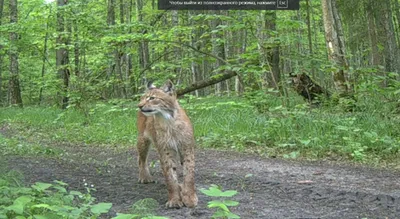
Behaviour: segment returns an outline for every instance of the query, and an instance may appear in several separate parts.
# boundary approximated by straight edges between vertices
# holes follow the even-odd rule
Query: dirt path
[[[211,150],[197,150],[197,188],[208,188],[212,183],[222,186],[224,190],[232,189],[240,192],[232,199],[240,202],[240,206],[231,209],[243,218],[366,218],[400,218],[400,172],[357,167],[334,165],[323,163],[303,163],[261,158],[254,155],[247,155],[231,152],[222,152]],[[166,189],[158,162],[152,170],[153,174],[158,183],[142,185],[137,183],[137,176],[136,153],[133,149],[129,151],[119,151],[89,147],[83,147],[71,145],[62,145],[67,152],[61,159],[47,158],[27,158],[15,157],[1,158],[7,160],[10,168],[22,171],[28,184],[36,181],[49,182],[57,179],[69,183],[73,189],[83,189],[84,181],[95,186],[97,190],[94,195],[101,202],[113,202],[113,212],[120,212],[127,211],[134,202],[146,198],[153,198],[160,203],[157,215],[180,219],[189,218],[211,218],[212,212],[206,206],[211,199],[199,192],[199,206],[194,210],[186,208],[180,209],[166,209],[162,206],[166,201]],[[150,156],[150,160],[158,160],[154,149]]]

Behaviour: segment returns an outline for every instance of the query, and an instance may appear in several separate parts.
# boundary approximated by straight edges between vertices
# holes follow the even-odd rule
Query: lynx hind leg
[[[183,163],[183,172],[184,176],[181,194],[182,199],[185,206],[192,208],[196,206],[198,202],[198,198],[196,194],[195,185],[195,162],[194,151],[192,147],[186,149],[184,154]]]
[[[166,208],[180,208],[184,206],[181,196],[181,188],[178,181],[177,166],[179,165],[180,161],[176,150],[168,148],[164,148],[159,151],[161,160],[161,164],[167,187],[168,193],[168,200],[166,204]]]
[[[140,136],[139,135],[137,144],[138,156],[139,176],[139,183],[150,183],[154,182],[150,173],[149,168],[147,161],[148,154],[150,146],[150,140],[143,137],[144,136]]]

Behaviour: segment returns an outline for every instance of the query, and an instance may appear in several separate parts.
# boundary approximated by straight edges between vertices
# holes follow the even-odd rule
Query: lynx
[[[196,207],[198,200],[195,189],[194,169],[195,165],[194,148],[195,144],[192,125],[184,110],[180,106],[177,100],[174,90],[174,86],[171,81],[167,81],[162,88],[156,88],[152,83],[148,83],[147,90],[141,99],[138,105],[139,109],[137,121],[138,132],[137,151],[138,149],[139,183],[149,183],[153,181],[149,171],[147,160],[150,143],[154,145],[160,156],[160,161],[168,192],[168,200],[166,204],[167,208],[179,208],[184,206],[191,207]],[[177,170],[179,163],[183,166],[183,184],[179,184]]]

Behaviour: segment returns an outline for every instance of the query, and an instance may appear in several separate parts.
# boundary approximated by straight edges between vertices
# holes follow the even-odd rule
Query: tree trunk
[[[114,11],[115,4],[115,0],[108,0],[107,13],[107,24],[108,26],[112,26],[115,25],[115,9]]]
[[[336,64],[339,69],[333,72],[333,78],[335,87],[339,94],[344,95],[344,96],[350,93],[351,87],[349,86],[347,77],[348,63],[346,59],[345,44],[343,36],[343,32],[341,22],[336,6],[336,0],[322,0],[323,17],[324,23],[326,46],[327,44],[328,56],[329,60]]]
[[[192,79],[192,83],[197,83],[197,82],[202,80],[203,78],[202,79],[201,69],[199,63],[196,62],[195,57],[197,57],[197,54],[192,49],[191,53],[192,59],[191,63]],[[200,45],[199,38],[202,34],[202,29],[200,28],[196,28],[192,30],[192,33],[190,37],[191,45],[193,47],[199,50],[200,50]],[[203,96],[204,96],[204,90],[195,90],[195,93],[196,97]],[[198,15],[198,11],[188,11],[189,15],[189,17],[192,17]],[[190,25],[196,25],[195,21],[189,19]]]
[[[378,45],[378,40],[376,30],[376,26],[375,24],[373,4],[377,4],[373,2],[367,2],[366,5],[366,13],[368,24],[368,32],[371,48],[371,50],[370,61],[373,66],[376,66],[381,64],[381,62]]]
[[[74,72],[76,77],[79,78],[80,76],[80,50],[79,39],[78,26],[76,18],[73,22],[74,32],[74,68]]]
[[[19,107],[23,107],[20,86],[19,80],[18,51],[17,40],[18,42],[18,33],[14,32],[10,32],[10,42],[11,46],[9,52],[10,64],[10,68],[9,91],[9,103],[12,105],[18,105]],[[17,7],[18,5],[17,0],[10,0],[9,4],[10,16],[10,24],[17,23],[18,23],[18,11]]]
[[[3,55],[4,54],[0,53],[0,106],[3,105],[3,81],[2,76],[3,60]],[[3,11],[4,5],[4,0],[0,0],[0,27],[2,24]],[[0,43],[0,51],[2,51],[3,47]]]
[[[115,49],[114,51],[109,53],[109,57],[108,62],[109,62],[107,72],[107,79],[111,81],[111,88],[104,91],[104,95],[106,98],[113,97],[115,92],[115,83],[113,79],[115,75],[113,76],[114,71],[115,73],[116,66],[115,59],[116,53]],[[107,26],[108,26],[110,30],[115,24],[115,8],[114,10],[115,4],[115,0],[108,0],[107,9]],[[112,45],[113,44],[109,45],[112,46]]]
[[[236,45],[240,45],[237,48],[237,54],[243,54],[246,52],[247,44],[247,30],[245,29],[243,29],[239,31],[238,41],[237,40]],[[235,78],[235,89],[236,95],[241,96],[244,92],[244,87],[242,79],[240,75],[238,74]],[[239,60],[239,64],[243,64],[244,61],[243,60]]]
[[[4,54],[0,53],[0,106],[4,105],[3,104],[3,98],[4,100],[3,93],[3,80],[2,76],[3,60],[3,55]],[[4,5],[4,0],[0,0],[0,27],[2,24],[3,11]],[[2,51],[3,47],[0,43],[0,51]]]
[[[400,45],[400,5],[398,0],[393,0],[394,4],[392,8],[393,11],[395,11],[396,19],[397,23],[395,23],[395,28],[396,26],[395,32],[397,33],[396,36],[399,47]]]
[[[384,16],[384,24],[383,26],[386,34],[385,47],[385,70],[388,72],[400,72],[399,51],[396,41],[392,17],[392,11],[390,1],[385,1],[381,4],[383,4],[383,11],[382,15]]]
[[[127,92],[125,88],[124,70],[123,71],[124,67],[123,64],[126,63],[125,58],[126,57],[124,51],[122,47],[120,52],[117,48],[116,50],[115,57],[116,67],[117,71],[116,72],[118,75],[120,80],[119,84],[120,96],[124,97],[122,98],[127,98]],[[123,24],[125,23],[124,10],[124,1],[122,0],[120,0],[120,23]]]
[[[123,0],[119,0],[120,12],[120,22],[121,24],[125,23],[124,20],[125,19],[124,12],[124,4]]]
[[[56,42],[58,48],[56,51],[56,64],[58,71],[58,77],[62,80],[61,101],[61,108],[63,109],[67,108],[69,100],[68,96],[69,80],[70,73],[69,68],[69,60],[68,41],[68,37],[65,33],[67,29],[65,22],[65,15],[63,6],[68,5],[68,0],[57,0],[57,28],[58,36]]]
[[[281,79],[279,62],[280,60],[279,54],[280,55],[279,43],[271,40],[268,38],[275,37],[270,33],[276,30],[276,19],[277,19],[275,11],[266,11],[262,12],[261,19],[262,24],[258,30],[259,34],[259,49],[261,54],[260,58],[261,58],[260,62],[263,67],[267,69],[264,75],[265,83],[268,88],[272,88],[282,92]]]
[[[51,6],[49,6],[49,15],[47,19],[46,26],[46,32],[44,42],[43,54],[42,61],[41,79],[44,82],[45,69],[46,65],[46,61],[48,57],[48,51],[47,46],[49,35],[49,30],[48,32],[49,26],[49,21],[51,13]],[[43,90],[43,85],[41,85],[39,92],[39,105],[42,103],[43,99],[43,94],[42,96]]]
[[[311,12],[312,8],[310,4],[310,0],[306,0],[306,4],[307,12],[306,16],[307,32],[308,41],[309,53],[309,57],[311,60],[310,65],[311,63],[311,74],[314,78],[316,77],[315,72],[313,48],[312,39],[311,21]]]
[[[233,48],[233,35],[232,31],[228,30],[224,30],[223,35],[223,39],[225,39],[225,41],[223,45],[224,47],[225,60],[229,60],[234,57]],[[230,85],[231,79],[230,79],[223,82],[221,83],[225,83],[225,89],[227,96],[230,96],[231,94],[230,89]],[[225,26],[232,26],[232,25],[231,21],[223,21],[222,25],[223,24]],[[229,17],[229,11],[222,11],[223,14],[227,17]]]
[[[139,63],[140,67],[142,70],[147,68],[150,62],[149,50],[148,43],[147,41],[143,41],[139,42],[138,55],[139,53]],[[136,0],[136,6],[137,20],[139,23],[143,22],[143,6],[144,4],[143,0]],[[143,78],[147,78],[146,77],[145,75],[139,75],[139,77]],[[145,81],[141,81],[145,83],[147,82]]]
[[[175,28],[179,26],[179,11],[177,10],[172,10],[171,13],[171,24],[172,28]],[[174,47],[174,56],[175,60],[182,60],[183,56],[182,49],[179,47]],[[175,67],[174,70],[174,74],[178,76],[182,72],[182,68],[178,67]],[[181,40],[180,40],[182,36],[179,33],[179,31],[176,31],[174,34],[179,43],[181,43]]]
[[[212,20],[211,21],[211,26],[212,30],[215,30],[211,33],[212,53],[214,55],[220,57],[225,60],[224,48],[224,44],[221,39],[222,39],[222,34],[217,31],[218,26],[222,24],[220,18],[216,18]],[[222,91],[224,90],[224,84],[222,83],[217,83],[215,88],[216,88],[215,92],[217,96],[222,95]],[[222,61],[217,59],[214,65],[214,70],[219,68],[225,64],[221,62]],[[211,13],[215,14],[216,15],[220,15],[221,11],[212,11]],[[222,72],[218,72],[217,74],[221,73]]]
[[[132,86],[136,83],[133,82],[135,81],[133,77],[131,79],[132,73],[133,64],[132,61],[132,57],[131,53],[127,53],[125,56],[126,65],[125,72],[125,89],[128,97],[132,95],[132,91],[134,93],[136,93],[136,86]],[[128,7],[126,14],[126,22],[129,27],[131,23],[131,15],[132,7],[133,3],[132,0],[128,0],[128,4],[127,9]],[[131,33],[132,31],[130,26],[127,33]],[[130,42],[127,46],[130,47],[132,46]]]

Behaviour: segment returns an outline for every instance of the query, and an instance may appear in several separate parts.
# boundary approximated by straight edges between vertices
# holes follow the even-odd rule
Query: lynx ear
[[[173,93],[174,91],[174,87],[173,83],[169,80],[167,80],[161,89],[166,93]]]
[[[156,88],[156,87],[153,83],[153,81],[149,81],[147,84],[147,88],[150,90]]]

